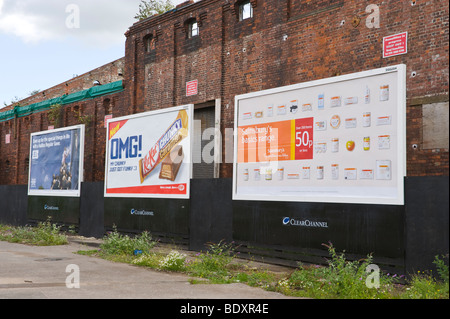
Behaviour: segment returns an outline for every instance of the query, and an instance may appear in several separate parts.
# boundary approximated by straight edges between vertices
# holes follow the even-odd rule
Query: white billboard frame
[[[233,200],[270,201],[299,202],[340,203],[363,204],[404,205],[404,178],[406,175],[406,65],[400,64],[387,67],[345,75],[302,83],[256,92],[240,95],[235,97],[234,140],[233,185]],[[394,120],[392,124],[396,126],[396,136],[394,137],[396,146],[395,154],[392,155],[396,159],[395,164],[396,169],[391,178],[396,184],[396,195],[392,196],[357,196],[347,195],[334,197],[329,195],[319,196],[309,194],[304,196],[296,194],[294,195],[287,193],[282,195],[278,194],[270,194],[266,191],[259,193],[257,189],[252,193],[243,194],[238,191],[238,135],[240,124],[239,112],[242,105],[258,98],[268,98],[276,95],[303,90],[311,90],[323,86],[338,84],[344,86],[344,82],[360,80],[389,74],[395,76],[396,97],[395,102],[396,107]]]
[[[193,144],[193,124],[194,104],[187,104],[184,105],[145,112],[130,115],[117,118],[112,118],[107,120],[106,139],[105,168],[104,191],[104,198],[149,198],[172,199],[190,199],[190,181],[193,175],[193,163],[192,158],[193,154],[192,150]],[[118,122],[126,120],[134,120],[136,119],[178,112],[184,110],[187,112],[189,119],[188,135],[189,145],[189,154],[185,154],[185,159],[187,156],[189,171],[189,179],[186,183],[186,194],[179,195],[175,194],[162,194],[140,193],[108,193],[108,173],[110,169],[109,152],[110,153],[109,132],[110,123]],[[162,165],[160,163],[155,166]],[[149,150],[144,150],[145,152]]]
[[[81,196],[81,185],[84,180],[84,160],[85,138],[85,125],[74,125],[76,126],[67,127],[56,129],[32,133],[30,135],[30,145],[28,177],[28,196],[43,196],[66,197],[72,197],[76,198]],[[60,133],[74,130],[79,130],[80,134],[80,145],[79,156],[78,175],[79,175],[78,182],[78,186],[76,190],[31,190],[31,181],[33,158],[33,138],[40,136],[51,135],[51,134]]]

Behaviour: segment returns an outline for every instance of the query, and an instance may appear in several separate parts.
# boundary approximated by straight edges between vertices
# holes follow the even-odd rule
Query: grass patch
[[[370,254],[365,259],[357,261],[347,261],[344,253],[338,254],[332,244],[326,246],[331,257],[328,261],[328,266],[324,267],[320,266],[304,266],[302,265],[287,278],[279,283],[278,287],[280,291],[288,295],[303,297],[310,297],[318,299],[388,299],[392,298],[396,295],[399,285],[396,284],[394,279],[380,272],[377,278],[377,288],[371,281],[370,272],[367,272],[368,266],[372,264],[373,259]]]
[[[420,272],[413,274],[409,280],[400,284],[396,275],[390,276],[380,272],[377,287],[369,287],[371,272],[367,270],[374,260],[370,254],[362,260],[354,261],[347,260],[344,253],[338,253],[332,244],[327,245],[329,257],[327,266],[311,265],[300,265],[288,273],[277,273],[254,267],[249,267],[250,263],[238,260],[234,244],[222,242],[209,244],[207,250],[191,256],[182,253],[174,249],[169,252],[163,252],[154,249],[157,243],[148,232],[132,237],[120,233],[115,229],[104,237],[100,249],[81,251],[76,252],[82,255],[101,258],[115,262],[127,263],[162,271],[179,272],[191,276],[190,284],[218,284],[241,283],[271,291],[275,291],[290,296],[320,299],[449,299],[449,281],[448,256],[436,256],[434,262],[438,276],[434,276],[429,272]],[[15,227],[0,225],[0,241],[41,246],[64,245],[68,243],[68,237],[62,232],[60,227],[48,220],[33,227]]]
[[[415,275],[405,284],[399,284],[399,276],[385,274],[380,271],[376,285],[372,285],[372,272],[368,271],[372,265],[373,259],[371,255],[359,261],[351,261],[347,260],[344,253],[338,253],[332,244],[326,245],[329,252],[328,266],[310,265],[302,265],[288,273],[276,273],[268,270],[252,267],[247,263],[238,260],[233,243],[210,243],[207,250],[192,256],[188,256],[174,249],[169,252],[158,252],[153,249],[156,244],[148,233],[132,238],[118,234],[116,230],[106,236],[100,250],[93,251],[79,252],[86,255],[99,257],[114,261],[124,262],[161,271],[180,272],[191,276],[190,284],[219,284],[242,283],[291,296],[319,299],[449,299],[448,276],[448,255],[447,262],[437,256],[434,262],[438,269],[439,281],[427,273],[419,273]],[[133,252],[137,249],[142,252],[136,256]]]
[[[152,238],[150,232],[144,232],[139,235],[135,237],[131,237],[127,235],[120,234],[114,226],[114,230],[104,237],[103,242],[100,247],[104,254],[109,255],[133,255],[135,251],[139,251],[142,253],[149,253],[156,243]]]
[[[191,276],[190,283],[195,284],[218,284],[243,283],[270,291],[275,291],[290,296],[324,299],[449,299],[449,281],[448,256],[436,256],[434,262],[438,276],[433,276],[431,271],[414,273],[405,284],[400,284],[396,275],[390,276],[381,272],[377,278],[377,285],[371,285],[373,273],[367,270],[372,266],[373,259],[371,255],[359,261],[348,261],[343,253],[338,253],[332,244],[326,245],[329,252],[328,266],[301,265],[289,273],[277,273],[249,266],[249,264],[238,260],[234,244],[222,242],[209,244],[208,249],[193,256],[188,256],[174,249],[168,253],[160,252],[154,250],[157,243],[147,231],[133,237],[119,233],[115,228],[114,231],[106,235],[99,249],[95,250],[79,251],[78,254],[106,259],[111,261],[131,264],[161,271],[180,272]],[[61,231],[61,227],[48,220],[33,227],[15,227],[0,225],[0,240],[15,243],[43,246],[63,245],[68,244],[68,237]]]
[[[0,225],[0,240],[15,243],[32,245],[39,246],[51,246],[64,245],[68,244],[67,236],[61,232],[61,226],[51,223],[50,218],[45,222],[41,222],[35,227],[15,227]]]

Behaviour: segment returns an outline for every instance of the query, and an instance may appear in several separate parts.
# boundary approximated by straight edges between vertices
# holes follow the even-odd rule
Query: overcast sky
[[[131,25],[137,21],[133,18],[138,11],[140,0],[0,0],[0,108],[17,98],[22,99],[28,97],[33,90],[44,90],[70,79],[75,75],[80,75],[124,56],[125,38],[124,34]],[[171,0],[174,6],[186,0]]]

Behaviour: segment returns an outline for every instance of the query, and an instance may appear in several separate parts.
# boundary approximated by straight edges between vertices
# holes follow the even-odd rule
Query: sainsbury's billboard
[[[258,200],[390,204],[403,205],[403,180],[406,173],[406,112],[405,65],[389,67],[237,96],[235,103],[235,154],[233,181],[233,198],[237,200]]]

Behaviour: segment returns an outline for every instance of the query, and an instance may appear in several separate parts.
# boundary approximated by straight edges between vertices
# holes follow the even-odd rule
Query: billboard
[[[81,183],[83,179],[84,139],[85,125],[80,125],[54,130],[35,133],[31,134],[30,151],[28,191],[28,195],[38,196],[80,197]]]
[[[193,105],[182,106],[107,120],[107,138],[105,172],[105,197],[168,198],[175,198],[188,199],[190,194],[190,179],[192,175],[191,144],[192,135]]]
[[[402,65],[389,67],[237,96],[235,102],[235,145],[233,180],[233,200],[257,200],[383,204],[404,205],[403,184],[406,173],[406,67]]]

